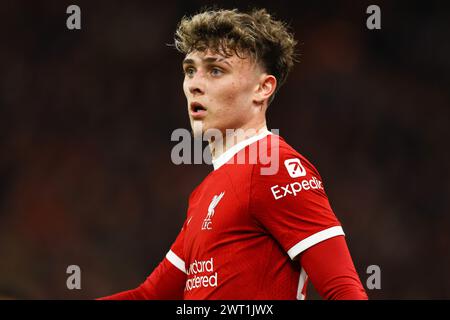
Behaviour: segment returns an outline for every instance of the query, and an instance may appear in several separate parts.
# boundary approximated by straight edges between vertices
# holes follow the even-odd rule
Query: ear
[[[275,91],[277,85],[277,81],[275,77],[273,75],[269,75],[265,73],[263,73],[260,77],[260,78],[259,82],[255,91],[254,100],[254,101],[257,105],[261,105],[265,102],[263,101],[268,101],[271,96]]]

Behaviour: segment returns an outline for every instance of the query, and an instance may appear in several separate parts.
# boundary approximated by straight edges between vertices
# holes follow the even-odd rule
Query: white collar
[[[259,130],[260,133],[254,136],[248,138],[238,143],[230,148],[220,155],[217,159],[211,161],[215,170],[219,169],[219,168],[230,160],[236,154],[247,146],[259,140],[265,138],[267,135],[272,134],[266,127]]]

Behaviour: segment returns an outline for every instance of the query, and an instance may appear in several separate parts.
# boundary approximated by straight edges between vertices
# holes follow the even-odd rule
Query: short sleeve
[[[271,175],[261,174],[261,166],[257,164],[253,167],[249,208],[250,212],[260,225],[276,239],[292,259],[296,258],[303,251],[320,242],[330,238],[344,234],[342,227],[331,208],[320,175],[311,163],[295,151],[288,148],[280,148],[278,169],[276,173]]]

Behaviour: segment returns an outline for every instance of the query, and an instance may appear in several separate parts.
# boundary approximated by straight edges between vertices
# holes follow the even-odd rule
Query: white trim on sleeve
[[[185,263],[181,258],[179,258],[172,250],[168,250],[170,251],[166,254],[166,257],[169,261],[170,262],[181,271],[186,274]]]
[[[295,245],[287,252],[291,259],[294,259],[297,255],[316,244],[333,237],[341,235],[345,235],[345,234],[341,226],[335,226],[321,231],[314,234],[304,239]]]

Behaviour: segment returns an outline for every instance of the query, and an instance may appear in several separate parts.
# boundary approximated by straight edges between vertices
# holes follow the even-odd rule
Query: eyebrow
[[[221,58],[215,57],[209,57],[201,59],[204,63],[210,64],[216,62],[222,62],[232,67],[232,66],[226,58],[222,57]],[[193,59],[187,58],[183,60],[183,65],[188,64],[195,64],[195,62]]]

